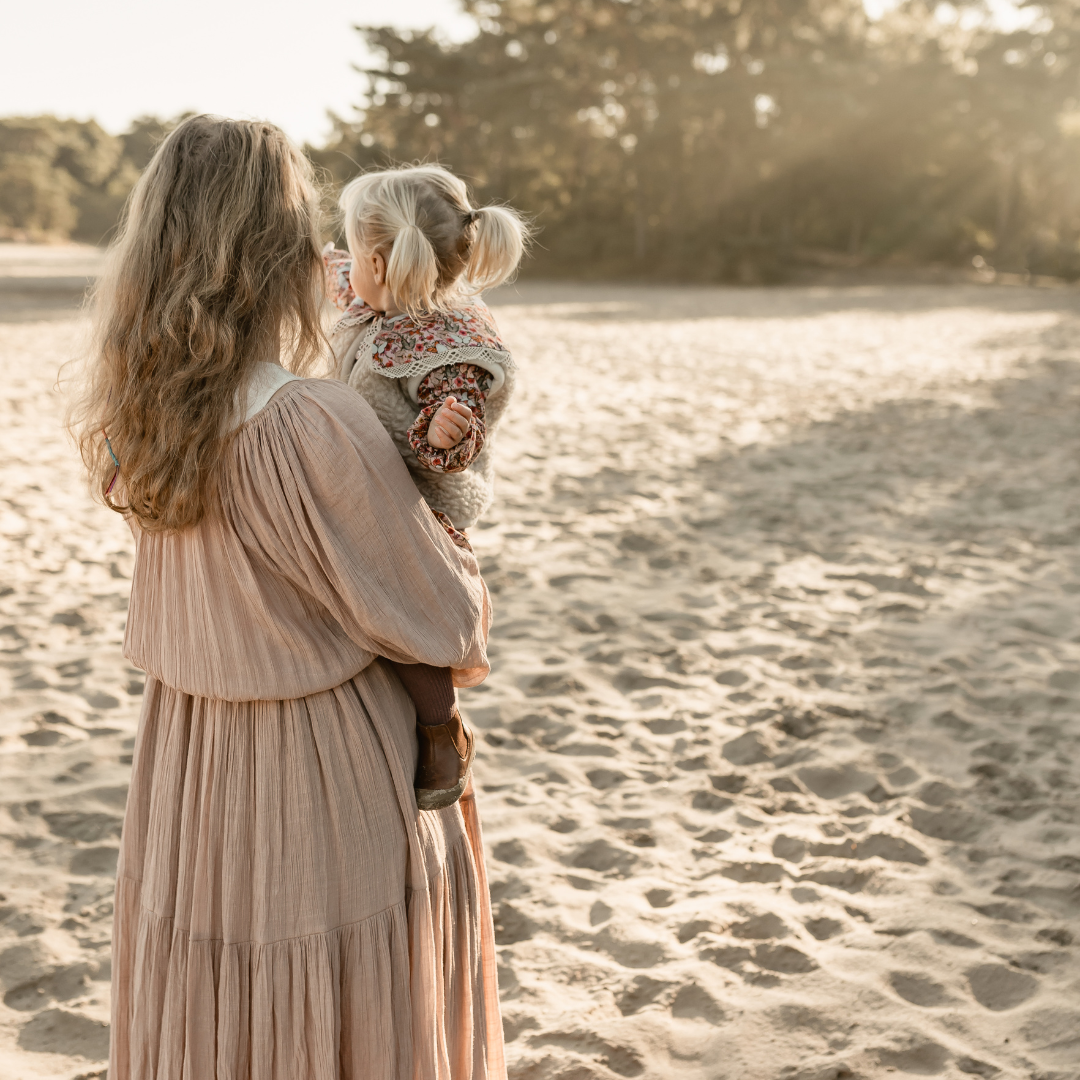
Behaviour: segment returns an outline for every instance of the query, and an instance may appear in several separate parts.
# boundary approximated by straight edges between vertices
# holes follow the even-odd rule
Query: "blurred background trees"
[[[844,265],[879,261],[986,265],[1023,273],[1080,277],[1080,120],[1076,0],[1065,0],[1032,12],[1024,29],[1003,30],[986,7],[910,0],[872,21],[859,0],[464,0],[482,31],[463,45],[383,28],[363,30],[384,63],[370,71],[362,121],[339,124],[330,145],[314,155],[339,181],[368,165],[436,157],[471,179],[481,200],[505,200],[535,215],[541,231],[534,273],[751,281],[779,279],[794,261]]]
[[[0,118],[0,239],[38,240],[71,238],[91,243],[105,243],[115,227],[124,201],[169,125],[152,117],[138,118],[123,136],[108,135],[95,121],[59,120],[52,116]]]
[[[362,31],[380,62],[362,73],[357,121],[338,120],[328,145],[307,150],[331,180],[342,183],[363,167],[437,158],[469,179],[481,201],[506,201],[533,215],[541,231],[529,273],[552,276],[759,281],[781,280],[792,265],[928,264],[993,266],[1002,271],[1080,279],[1080,0],[1055,0],[1002,21],[985,4],[909,0],[872,19],[856,0],[462,0],[481,28],[473,40],[451,44],[435,34],[366,27]],[[127,190],[165,125],[146,119],[124,136],[111,137],[94,125],[45,119],[0,121],[0,228],[97,240],[106,235]]]

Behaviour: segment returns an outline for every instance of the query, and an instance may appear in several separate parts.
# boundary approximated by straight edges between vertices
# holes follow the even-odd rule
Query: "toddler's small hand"
[[[472,410],[462,402],[458,402],[455,397],[449,396],[444,404],[436,413],[432,419],[428,429],[427,440],[430,445],[438,449],[448,449],[458,444],[468,432],[471,424]]]

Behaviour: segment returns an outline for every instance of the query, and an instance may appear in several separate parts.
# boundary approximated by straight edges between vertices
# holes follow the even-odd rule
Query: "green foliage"
[[[124,136],[112,136],[93,121],[82,122],[43,116],[0,118],[0,238],[53,239],[73,238],[93,243],[104,242],[114,228],[125,201],[140,172],[169,125],[153,118],[139,118]]]
[[[779,278],[794,259],[968,263],[978,255],[1002,269],[1080,277],[1079,118],[1075,0],[1044,7],[1044,18],[1028,30],[1005,34],[987,24],[981,6],[942,8],[910,0],[874,24],[853,0],[463,0],[482,28],[475,40],[449,45],[434,34],[365,27],[362,32],[384,62],[370,71],[361,122],[338,121],[333,141],[312,155],[339,182],[365,166],[435,157],[469,178],[483,200],[506,201],[534,215],[542,230],[533,272],[586,276],[766,280]]]
[[[381,61],[366,72],[360,122],[337,121],[329,145],[307,151],[334,183],[390,161],[441,160],[471,181],[483,201],[506,201],[534,216],[541,233],[529,272],[580,277],[777,281],[799,260],[839,266],[876,262],[969,264],[978,258],[1002,271],[1080,277],[1080,0],[1042,3],[1029,28],[1006,33],[988,23],[983,0],[904,0],[882,20],[869,21],[859,0],[461,0],[481,28],[474,40],[454,44],[435,35],[374,27],[361,30]],[[133,182],[170,124],[142,117],[123,136],[110,136],[94,124],[40,117],[0,120],[0,235],[108,237]]]

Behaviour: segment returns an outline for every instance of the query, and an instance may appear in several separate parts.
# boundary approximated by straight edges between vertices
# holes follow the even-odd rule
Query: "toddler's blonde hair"
[[[378,251],[386,261],[386,283],[400,307],[412,315],[451,307],[466,291],[478,292],[505,282],[513,275],[523,255],[529,231],[523,218],[505,205],[472,208],[466,183],[441,166],[417,165],[365,173],[352,180],[342,191],[339,204],[344,216],[346,237],[353,257]]]

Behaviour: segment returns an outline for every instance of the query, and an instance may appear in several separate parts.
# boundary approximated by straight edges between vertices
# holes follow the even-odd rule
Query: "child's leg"
[[[441,725],[450,721],[456,706],[456,694],[450,668],[437,668],[424,664],[402,664],[389,661],[416,707],[417,723],[425,725]]]
[[[468,782],[474,753],[473,735],[462,721],[457,708],[451,670],[422,664],[407,665],[389,661],[416,707],[418,755],[414,786],[418,810],[439,810],[451,805],[459,799]]]
[[[433,509],[432,512],[448,534],[453,543],[471,553],[473,550],[465,532],[456,528],[449,517],[445,513]]]

